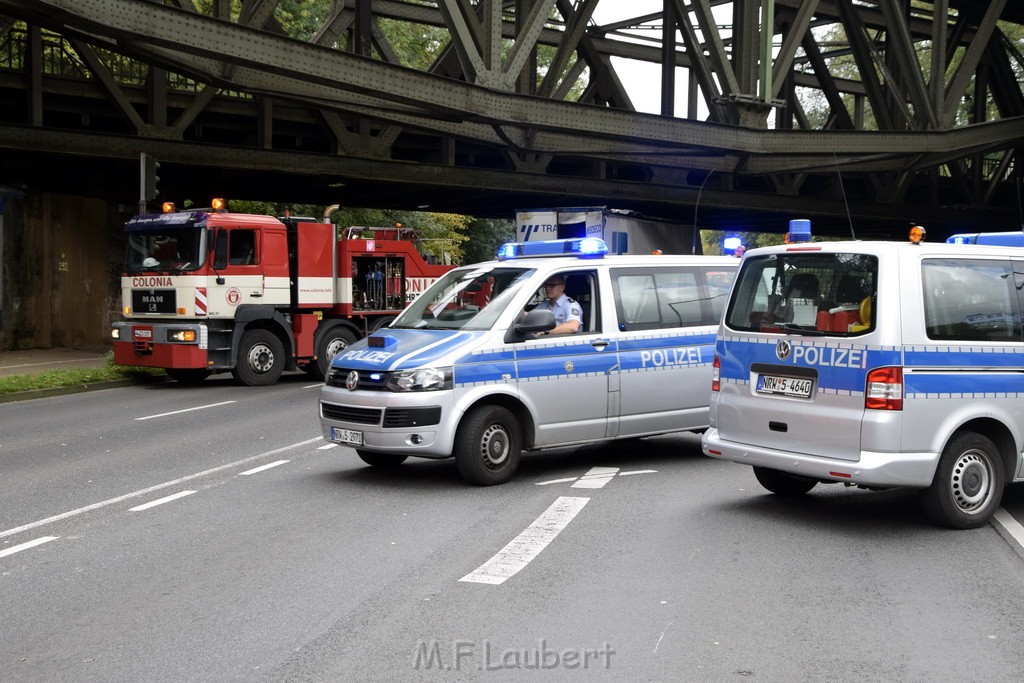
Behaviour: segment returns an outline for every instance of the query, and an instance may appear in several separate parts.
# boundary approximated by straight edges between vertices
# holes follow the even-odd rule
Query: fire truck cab
[[[431,264],[419,251],[416,232],[406,228],[340,228],[308,218],[280,218],[207,209],[138,216],[126,222],[127,248],[121,291],[124,320],[112,325],[115,363],[126,365],[164,368],[171,377],[183,382],[198,382],[214,372],[231,371],[237,381],[250,386],[274,384],[285,369],[302,369],[321,379],[333,355],[375,330],[387,325],[402,308],[451,266]]]

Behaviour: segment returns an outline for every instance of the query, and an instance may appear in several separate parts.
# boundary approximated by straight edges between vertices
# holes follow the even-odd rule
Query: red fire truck
[[[121,280],[121,299],[125,320],[112,325],[114,359],[117,364],[162,368],[175,380],[197,384],[213,372],[231,371],[237,381],[250,386],[274,384],[285,369],[302,369],[321,379],[335,353],[388,323],[403,307],[452,266],[435,264],[419,250],[422,243],[415,230],[398,226],[388,228],[340,227],[310,218],[283,218],[226,212],[221,208],[180,211],[166,205],[164,214],[136,216],[126,223],[127,254]]]

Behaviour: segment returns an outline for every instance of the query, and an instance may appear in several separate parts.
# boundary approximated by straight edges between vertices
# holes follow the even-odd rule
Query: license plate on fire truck
[[[344,429],[333,427],[331,429],[331,440],[335,442],[358,446],[363,445],[363,433],[360,431]]]

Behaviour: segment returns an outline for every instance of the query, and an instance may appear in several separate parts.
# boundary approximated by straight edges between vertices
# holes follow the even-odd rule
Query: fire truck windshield
[[[475,266],[449,271],[409,305],[389,327],[394,328],[476,330],[488,330],[535,270],[527,268]]]
[[[157,271],[165,272],[172,271],[193,271],[203,266],[205,262],[205,230],[196,226],[181,227],[162,226],[156,231],[133,231],[128,234],[128,243],[125,261],[125,271],[130,272]]]

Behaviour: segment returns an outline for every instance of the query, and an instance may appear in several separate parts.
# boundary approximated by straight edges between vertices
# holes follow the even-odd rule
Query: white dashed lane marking
[[[577,481],[571,486],[574,488],[587,488],[594,489],[601,488],[612,479],[619,470],[619,468],[607,467],[593,467]]]
[[[194,490],[186,490],[175,494],[128,509],[132,512],[136,512],[145,510],[196,493]]]
[[[53,536],[44,536],[0,551],[0,558],[25,550],[32,548],[37,546],[57,539],[59,537]]]
[[[499,585],[526,567],[573,519],[590,499],[582,497],[563,497],[558,499],[528,527],[494,556],[474,571],[460,579],[461,582],[469,582]]]

